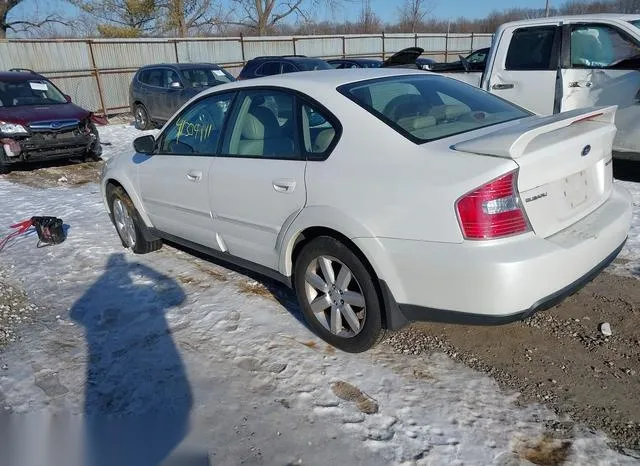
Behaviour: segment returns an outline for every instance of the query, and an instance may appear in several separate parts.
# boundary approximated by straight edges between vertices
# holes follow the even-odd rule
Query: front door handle
[[[193,170],[189,170],[186,175],[186,176],[188,180],[193,182],[197,182],[201,181],[203,175],[202,171]]]
[[[286,193],[290,193],[294,191],[296,186],[296,182],[292,180],[274,180],[273,183],[273,187],[277,192]]]
[[[498,84],[494,84],[492,87],[493,90],[503,90],[512,89],[514,88],[514,84],[508,83],[496,83]]]

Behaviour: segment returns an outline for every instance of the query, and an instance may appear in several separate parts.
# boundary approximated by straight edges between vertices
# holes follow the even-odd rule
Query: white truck
[[[600,14],[543,18],[506,23],[497,29],[485,64],[469,63],[462,57],[455,64],[441,64],[432,66],[431,71],[441,73],[476,86],[538,114],[547,115],[579,108],[617,105],[616,119],[617,133],[614,143],[614,158],[640,160],[640,15]]]

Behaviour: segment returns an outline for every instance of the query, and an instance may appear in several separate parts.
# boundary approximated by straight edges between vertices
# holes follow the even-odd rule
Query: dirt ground
[[[559,415],[566,415],[593,428],[603,429],[622,448],[640,449],[640,375],[640,288],[636,279],[603,273],[591,283],[556,307],[536,315],[526,321],[495,327],[424,323],[417,323],[390,336],[386,343],[398,351],[416,354],[444,351],[455,359],[492,375],[502,386],[522,392],[522,402],[542,402],[552,407]],[[600,332],[599,324],[609,322],[614,335],[606,337]],[[570,422],[553,427],[569,433],[572,427]]]
[[[12,170],[6,177],[10,181],[36,188],[46,188],[64,186],[77,186],[92,182],[99,182],[100,172],[105,161],[91,162],[83,162],[80,160],[70,160],[26,165],[25,166],[17,165]]]

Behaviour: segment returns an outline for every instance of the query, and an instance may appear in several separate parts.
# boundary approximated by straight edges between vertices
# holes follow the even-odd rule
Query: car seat
[[[283,135],[282,130],[273,112],[269,108],[262,106],[252,106],[244,118],[240,140],[238,144],[238,155],[267,156],[281,156],[286,158],[287,155],[292,155],[294,151],[294,145],[292,139]]]

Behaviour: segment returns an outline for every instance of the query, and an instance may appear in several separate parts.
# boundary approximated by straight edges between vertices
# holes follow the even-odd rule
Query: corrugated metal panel
[[[345,45],[346,49],[346,55],[365,55],[365,54],[381,56],[382,50],[382,35],[375,35],[377,36],[359,37],[355,37],[346,36],[346,41]]]
[[[394,53],[408,47],[414,47],[416,43],[414,35],[400,34],[385,34],[385,53],[387,54]]]
[[[0,42],[0,69],[21,68],[28,68],[40,72],[64,70],[64,71],[85,70],[91,68],[87,44],[80,42],[34,42],[12,41],[10,42]]]
[[[316,38],[310,39],[300,38],[296,38],[296,53],[309,56],[320,57],[341,56],[343,52],[343,42],[341,38]]]
[[[98,112],[101,108],[97,86],[95,77],[86,74],[75,76],[70,76],[67,74],[62,78],[57,78],[56,75],[63,75],[58,73],[46,75],[60,90],[71,97],[74,103],[88,110]]]
[[[105,106],[108,108],[123,108],[126,112],[129,105],[129,88],[134,72],[119,72],[117,73],[101,74],[101,80],[104,96]]]
[[[266,37],[256,40],[244,40],[245,56],[245,61],[259,56],[288,55],[293,54],[293,43],[290,39],[286,40],[271,37],[267,38]]]
[[[483,35],[485,34],[481,35],[474,35],[473,46],[474,50],[491,46],[493,36],[490,34]]]
[[[448,51],[471,51],[471,34],[450,34],[448,40]]]
[[[93,44],[93,50],[97,68],[102,69],[131,68],[137,68],[143,65],[161,63],[176,63],[176,57],[174,43],[162,42],[107,42],[101,41]]]
[[[234,63],[242,62],[242,50],[239,38],[230,38],[226,40],[188,41],[182,41],[177,43],[179,61],[184,63],[195,62]]]
[[[418,35],[418,46],[423,48],[427,52],[441,52],[445,50],[446,44],[446,39],[445,35],[431,34],[433,35]]]

